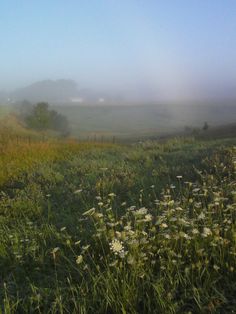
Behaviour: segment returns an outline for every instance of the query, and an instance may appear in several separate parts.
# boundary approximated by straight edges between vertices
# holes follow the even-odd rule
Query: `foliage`
[[[27,116],[25,120],[28,126],[29,127],[38,130],[44,130],[51,129],[62,132],[62,133],[67,134],[68,132],[68,122],[66,117],[61,114],[58,113],[54,110],[49,110],[49,104],[44,102],[40,102],[42,103],[39,103],[34,106],[31,114]]]
[[[198,142],[191,138],[183,140],[174,139],[164,144],[149,141],[132,146],[125,146],[65,143],[47,143],[47,149],[43,148],[39,159],[30,149],[19,163],[12,163],[12,178],[2,182],[0,212],[0,267],[1,271],[0,296],[1,310],[5,313],[189,313],[229,313],[235,311],[236,247],[235,151],[232,147],[235,141]],[[20,166],[30,155],[35,162],[33,166]],[[5,165],[10,164],[10,150],[9,158],[4,160]]]
[[[207,131],[209,128],[209,124],[206,122],[205,121],[202,129],[205,131]]]

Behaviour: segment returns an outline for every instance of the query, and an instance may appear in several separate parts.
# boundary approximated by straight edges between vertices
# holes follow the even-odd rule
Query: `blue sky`
[[[76,80],[81,88],[85,87],[109,90],[126,93],[132,92],[141,97],[147,94],[162,98],[168,97],[176,98],[187,97],[191,94],[197,93],[204,94],[215,89],[224,91],[225,86],[236,83],[236,0],[46,0],[35,1],[31,0],[9,0],[0,2],[0,37],[1,41],[0,68],[1,72],[0,81],[0,90],[23,86],[38,80],[67,78]]]

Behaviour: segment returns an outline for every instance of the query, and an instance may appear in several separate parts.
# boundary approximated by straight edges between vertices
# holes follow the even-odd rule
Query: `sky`
[[[80,88],[88,88],[113,92],[128,98],[162,100],[175,100],[214,97],[226,97],[235,93],[236,85],[236,0],[230,0],[43,0],[37,1],[27,0],[1,0],[0,5],[0,90],[18,88],[43,79],[74,79]]]

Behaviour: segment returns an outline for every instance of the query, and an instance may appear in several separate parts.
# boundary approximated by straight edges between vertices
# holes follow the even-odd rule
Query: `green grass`
[[[60,147],[63,158],[44,160],[29,169],[25,168],[1,185],[0,222],[0,312],[8,313],[233,313],[236,309],[235,297],[236,291],[236,225],[235,168],[236,156],[234,148],[235,139],[202,142],[190,139],[174,139],[162,144],[150,141],[134,145],[89,146],[82,151],[74,145],[65,149],[63,142]]]

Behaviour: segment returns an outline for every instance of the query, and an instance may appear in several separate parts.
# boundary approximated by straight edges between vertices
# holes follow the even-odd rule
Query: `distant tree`
[[[39,130],[43,130],[51,128],[50,127],[50,117],[49,104],[44,102],[43,102],[36,104],[36,105],[33,109],[32,114],[28,116],[26,120],[28,124],[29,127]]]
[[[66,117],[58,113],[54,110],[49,110],[49,104],[44,102],[41,102],[36,104],[33,108],[32,112],[26,117],[25,121],[28,126],[29,127],[38,130],[45,130],[50,129],[61,132],[64,135],[68,135],[69,131],[68,121]]]
[[[69,126],[67,118],[63,115],[58,113],[54,110],[52,110],[51,113],[51,128],[60,132],[64,135],[68,134],[69,130]]]
[[[205,131],[207,131],[209,128],[209,126],[207,122],[204,122],[203,128],[201,128]]]

